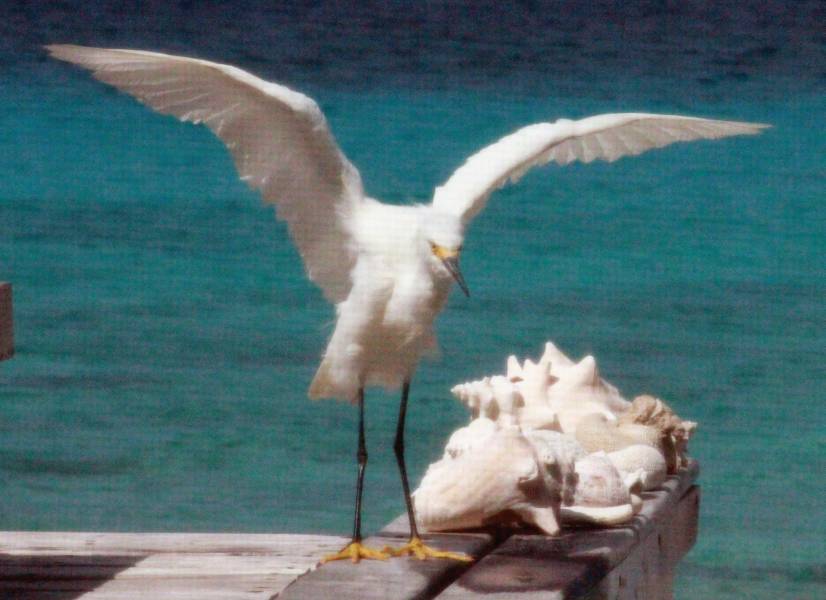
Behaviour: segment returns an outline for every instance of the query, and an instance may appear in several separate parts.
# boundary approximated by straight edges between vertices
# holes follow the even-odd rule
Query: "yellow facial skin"
[[[452,259],[458,258],[461,251],[461,246],[453,249],[447,248],[431,242],[431,249],[434,255],[441,260]]]

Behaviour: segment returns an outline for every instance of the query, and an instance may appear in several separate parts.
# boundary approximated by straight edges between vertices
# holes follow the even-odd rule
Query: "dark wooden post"
[[[12,289],[10,283],[0,282],[0,361],[10,358],[14,352],[13,320],[12,317]]]

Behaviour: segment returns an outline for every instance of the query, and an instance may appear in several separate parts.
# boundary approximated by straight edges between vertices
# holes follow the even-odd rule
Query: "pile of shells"
[[[661,400],[644,394],[629,402],[614,387],[600,377],[594,358],[590,355],[575,363],[548,341],[539,362],[527,359],[521,365],[514,355],[507,359],[507,373],[457,385],[451,391],[470,410],[471,422],[451,435],[441,459],[430,465],[413,497],[419,524],[427,531],[457,530],[497,523],[528,524],[554,536],[563,524],[617,525],[631,519],[641,505],[640,492],[660,486],[666,477],[687,464],[687,445],[697,423],[682,420]]]

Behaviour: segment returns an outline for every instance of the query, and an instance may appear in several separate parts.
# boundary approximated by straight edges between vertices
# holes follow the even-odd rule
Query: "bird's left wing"
[[[90,69],[96,78],[132,95],[140,101],[161,113],[175,116],[184,121],[206,124],[230,150],[241,178],[261,193],[265,201],[276,206],[278,216],[287,221],[291,235],[304,261],[309,276],[333,303],[343,300],[351,288],[350,273],[355,257],[347,222],[364,200],[360,175],[336,145],[322,112],[312,99],[280,85],[262,80],[236,67],[195,59],[145,51],[91,48],[69,45],[46,46],[52,56]]]
[[[552,123],[539,123],[522,128],[474,154],[441,186],[436,188],[432,205],[437,209],[460,216],[465,224],[482,210],[490,194],[507,183],[517,181],[529,168],[553,161],[565,165],[577,160],[587,163],[597,159],[612,161],[624,156],[638,154],[649,149],[662,147],[675,142],[719,138],[735,135],[757,133],[767,125],[679,116],[638,113],[619,113],[599,115],[575,121],[562,119]]]

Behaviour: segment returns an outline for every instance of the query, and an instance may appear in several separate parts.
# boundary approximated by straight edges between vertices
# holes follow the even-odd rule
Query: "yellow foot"
[[[413,536],[407,544],[398,549],[386,548],[383,551],[392,553],[393,556],[414,556],[420,560],[425,560],[428,558],[439,558],[450,559],[465,562],[473,562],[473,557],[462,553],[435,550],[425,545],[421,539]]]
[[[390,553],[369,548],[354,540],[338,553],[326,556],[321,561],[322,564],[337,560],[350,559],[353,563],[357,563],[362,559],[368,559],[385,560],[390,557]]]

